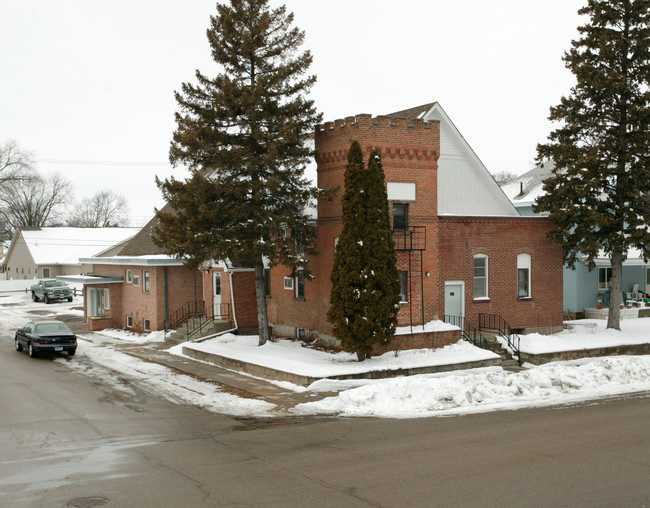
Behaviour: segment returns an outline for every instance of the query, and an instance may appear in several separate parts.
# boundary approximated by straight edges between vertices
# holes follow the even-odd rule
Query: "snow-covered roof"
[[[156,254],[152,255],[132,256],[93,257],[80,258],[80,261],[85,264],[118,265],[149,266],[179,266],[185,263],[185,259],[179,259],[172,256],[160,254]]]
[[[46,227],[38,230],[21,231],[22,236],[34,260],[36,265],[51,264],[76,264],[80,262],[80,258],[98,256],[115,246],[134,236],[141,228],[82,228],[60,227]]]
[[[545,194],[543,187],[543,182],[552,175],[555,166],[553,161],[546,161],[520,176],[512,182],[501,187],[503,191],[516,207],[529,206],[535,203],[536,199]]]

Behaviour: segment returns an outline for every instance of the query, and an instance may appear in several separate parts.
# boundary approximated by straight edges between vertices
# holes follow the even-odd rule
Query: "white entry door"
[[[221,317],[222,290],[221,283],[221,272],[213,272],[213,297],[214,313],[214,317],[217,319]]]
[[[445,315],[458,316],[464,316],[464,282],[455,282],[445,282]]]

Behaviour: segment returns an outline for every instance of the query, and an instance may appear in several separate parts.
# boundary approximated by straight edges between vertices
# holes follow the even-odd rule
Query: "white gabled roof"
[[[534,204],[537,198],[545,194],[543,187],[544,180],[551,176],[555,167],[553,161],[546,161],[520,176],[512,182],[507,184],[502,187],[503,191],[516,207],[529,206]]]
[[[60,227],[46,227],[39,230],[20,231],[22,236],[34,260],[36,265],[53,264],[78,264],[81,258],[98,256],[115,246],[129,239],[139,232],[141,228],[82,228]]]

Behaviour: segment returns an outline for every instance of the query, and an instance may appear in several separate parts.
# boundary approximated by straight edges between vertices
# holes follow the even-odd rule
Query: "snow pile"
[[[291,411],[296,414],[305,415],[317,414],[328,415],[403,418],[439,416],[443,415],[566,403],[584,399],[603,397],[616,394],[650,390],[650,357],[633,356],[629,357],[615,357],[549,364],[516,373],[506,372],[499,368],[491,368],[452,374],[405,377],[378,381],[340,392],[337,396],[298,405]]]
[[[135,343],[142,344],[156,342],[164,342],[164,331],[156,331],[145,334],[141,334],[119,329],[106,329],[94,333],[107,337],[130,343]]]
[[[264,346],[258,346],[258,336],[237,336],[230,334],[225,335],[199,343],[186,343],[168,350],[173,354],[180,354],[183,346],[229,358],[300,375],[314,377],[324,377],[360,373],[379,370],[395,370],[405,368],[454,364],[499,358],[495,353],[478,348],[465,341],[435,350],[427,349],[403,350],[396,356],[393,351],[359,363],[355,354],[343,352],[332,354],[304,347],[300,341],[282,340],[276,342],[268,341]]]

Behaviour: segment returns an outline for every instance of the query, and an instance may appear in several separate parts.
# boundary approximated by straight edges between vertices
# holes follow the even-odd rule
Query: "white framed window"
[[[531,258],[530,254],[519,254],[517,257],[517,284],[518,298],[531,298]]]
[[[399,271],[400,289],[400,302],[408,302],[408,271]]]
[[[150,286],[150,273],[148,270],[144,270],[143,273],[143,291],[148,292],[149,292]]]
[[[284,279],[284,289],[287,290],[293,290],[294,287],[293,278],[288,276],[285,276]]]
[[[488,256],[484,254],[476,254],[473,259],[473,299],[488,299]]]
[[[612,267],[598,267],[598,290],[604,290],[609,289],[612,273]]]
[[[110,309],[110,294],[108,288],[94,288],[88,288],[87,307],[87,315],[90,317],[101,317],[105,315],[105,310]]]
[[[133,275],[133,285],[135,286],[139,286],[140,284],[140,279],[139,275]]]
[[[126,324],[128,328],[132,328],[133,326],[133,318],[131,315],[127,315],[126,318]]]
[[[144,319],[144,330],[147,331],[151,331],[150,320],[148,319]]]
[[[304,272],[302,269],[297,271],[295,279],[295,283],[296,295],[297,298],[305,298],[305,283]]]
[[[132,284],[132,271],[131,269],[127,269],[126,272],[126,283]]]

